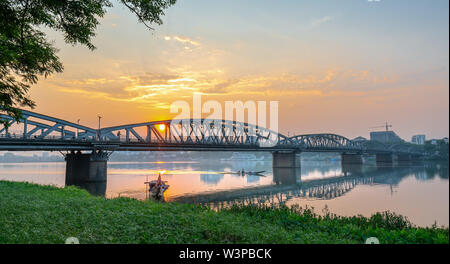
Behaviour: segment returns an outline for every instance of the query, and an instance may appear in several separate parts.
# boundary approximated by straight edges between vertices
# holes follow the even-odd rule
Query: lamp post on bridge
[[[97,131],[98,140],[100,140],[100,135],[101,137],[100,133],[101,124],[100,126],[101,122],[100,124],[101,121],[101,117],[102,118],[99,114],[98,117],[98,133]]]
[[[76,137],[78,140],[79,129],[77,126],[77,130]],[[78,125],[80,124],[80,119],[78,119],[77,122]]]

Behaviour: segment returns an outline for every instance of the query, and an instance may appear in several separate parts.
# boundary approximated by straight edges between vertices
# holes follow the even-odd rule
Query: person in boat
[[[149,183],[149,192],[152,197],[157,200],[164,200],[164,193],[168,188],[169,186],[164,183],[161,178],[161,173],[159,173],[158,178],[156,181],[153,181]]]
[[[158,179],[155,181],[150,182],[149,187],[149,191],[151,196],[154,198],[159,200],[160,198],[161,186],[162,184],[161,175],[159,172]]]
[[[161,174],[162,173],[159,173],[157,181],[157,185],[160,186],[162,185]]]

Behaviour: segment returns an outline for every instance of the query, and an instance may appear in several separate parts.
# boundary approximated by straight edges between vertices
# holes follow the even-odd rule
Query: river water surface
[[[124,196],[145,200],[147,196],[145,181],[156,179],[158,172],[164,171],[163,178],[170,186],[165,195],[166,201],[195,202],[217,207],[228,206],[235,203],[262,203],[274,205],[282,204],[314,207],[317,213],[321,213],[326,206],[331,213],[348,216],[361,214],[367,216],[376,212],[388,210],[404,215],[416,225],[429,226],[435,223],[449,227],[449,165],[434,163],[400,165],[392,167],[378,167],[374,164],[348,168],[342,168],[339,159],[328,159],[321,161],[302,160],[301,170],[292,175],[281,172],[273,171],[271,156],[266,154],[259,160],[228,160],[212,153],[210,157],[190,158],[185,160],[171,161],[163,158],[149,162],[108,162],[108,180],[106,184],[85,186],[92,194],[103,195],[109,198]],[[35,163],[0,163],[0,180],[21,181],[64,187],[65,183],[65,162],[37,162]],[[262,176],[237,175],[231,173],[242,169],[249,171],[265,171]]]

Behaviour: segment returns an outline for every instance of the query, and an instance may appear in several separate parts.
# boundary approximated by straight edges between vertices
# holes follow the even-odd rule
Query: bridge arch
[[[327,150],[335,150],[339,151],[346,150],[363,150],[360,144],[349,139],[345,137],[335,134],[328,134],[324,133],[322,134],[310,134],[293,136],[288,139],[290,143],[296,145],[302,149],[316,150],[320,149]]]
[[[123,139],[128,142],[132,141],[143,142],[152,142],[164,144],[207,144],[230,145],[258,145],[262,147],[267,147],[276,146],[279,142],[288,140],[286,136],[266,128],[251,124],[241,122],[225,120],[207,119],[173,119],[169,120],[156,121],[101,128],[100,133],[101,137],[110,141],[120,141]]]
[[[20,130],[15,137],[28,139],[32,138],[39,139],[54,138],[65,139],[86,138],[95,139],[97,134],[97,130],[81,125],[61,119],[37,113],[31,111],[21,110],[22,116],[18,121],[9,115],[0,113],[0,118],[7,121],[9,127],[0,127],[0,134],[4,134],[5,137],[12,137],[9,133],[9,129],[17,127]]]

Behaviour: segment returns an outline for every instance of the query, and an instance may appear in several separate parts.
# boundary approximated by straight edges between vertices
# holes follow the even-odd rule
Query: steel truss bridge
[[[328,152],[382,154],[396,154],[421,155],[425,154],[405,144],[389,145],[371,141],[363,142],[356,142],[335,134],[319,134],[299,135],[288,137],[265,128],[241,122],[222,120],[192,119],[180,120],[167,120],[123,125],[96,129],[53,117],[29,111],[22,110],[22,117],[18,122],[12,117],[4,113],[0,110],[0,118],[7,121],[10,127],[0,127],[0,150],[19,151],[33,151],[37,150],[58,151],[73,151],[77,150],[132,151],[170,150],[199,151],[205,150],[224,151],[230,150],[237,151],[275,151],[288,150],[302,152]]]

